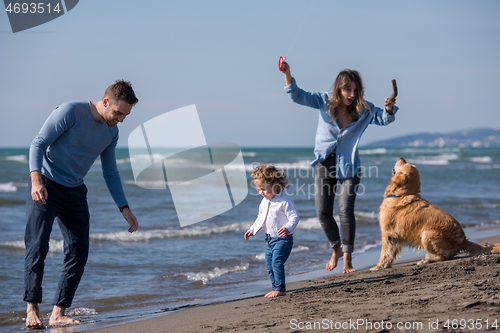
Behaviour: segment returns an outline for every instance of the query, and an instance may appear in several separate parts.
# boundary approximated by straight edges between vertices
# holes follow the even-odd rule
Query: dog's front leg
[[[377,265],[371,268],[370,271],[374,271],[379,270],[385,268],[390,268],[395,258],[400,252],[402,248],[392,236],[386,235],[382,235],[382,247],[381,252],[380,259]]]

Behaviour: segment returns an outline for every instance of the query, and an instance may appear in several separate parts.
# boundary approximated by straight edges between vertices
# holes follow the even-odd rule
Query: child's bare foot
[[[335,268],[337,267],[338,260],[339,260],[343,253],[340,247],[336,247],[332,249],[332,255],[330,261],[327,263],[325,268],[329,271],[331,271]]]
[[[67,316],[66,317],[65,312],[66,308],[55,305],[49,321],[49,325],[53,326],[70,325],[81,323],[81,321],[75,319]]]
[[[32,303],[28,302],[27,305],[26,327],[31,328],[44,328],[44,326],[40,318],[39,309],[39,308],[37,303]]]
[[[272,291],[268,293],[263,297],[270,298],[272,298],[280,296],[282,296],[286,295],[286,292],[280,291]]]
[[[343,254],[343,258],[344,264],[343,273],[350,273],[355,271],[355,270],[352,265],[352,253],[345,253]]]

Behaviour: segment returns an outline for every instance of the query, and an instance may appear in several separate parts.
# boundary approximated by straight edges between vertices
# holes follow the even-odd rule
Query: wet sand
[[[375,272],[366,269],[347,274],[336,274],[321,278],[288,284],[288,295],[272,299],[263,298],[264,293],[256,297],[190,308],[152,318],[89,331],[97,333],[210,332],[231,332],[236,331],[271,332],[340,331],[378,332],[400,331],[409,332],[445,332],[500,331],[500,255],[473,257],[459,256],[453,260],[418,266],[416,259],[398,262],[391,268]],[[477,243],[500,243],[500,236],[494,236]],[[70,328],[49,330],[54,333],[64,333],[73,332]],[[78,332],[85,326],[93,324],[80,325]],[[500,233],[497,229],[493,234]]]

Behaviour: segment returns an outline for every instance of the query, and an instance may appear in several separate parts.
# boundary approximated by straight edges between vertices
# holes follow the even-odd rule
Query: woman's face
[[[349,86],[345,89],[341,89],[341,102],[343,106],[350,106],[355,99],[357,95],[357,86],[355,82],[351,82]]]

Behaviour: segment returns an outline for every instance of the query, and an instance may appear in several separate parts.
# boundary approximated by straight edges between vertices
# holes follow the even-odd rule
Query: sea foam
[[[242,223],[234,223],[226,225],[216,226],[197,226],[189,228],[175,229],[156,229],[144,231],[138,231],[132,234],[126,231],[103,233],[94,233],[90,234],[90,239],[94,241],[128,242],[146,242],[157,239],[175,238],[194,237],[204,236],[208,235],[242,231],[247,231],[252,222],[244,222]]]
[[[445,154],[434,156],[422,156],[416,159],[412,158],[407,159],[407,162],[417,165],[448,165],[450,161],[459,159],[461,157],[457,154],[452,153],[450,154]]]
[[[491,157],[489,156],[484,156],[482,157],[473,157],[469,159],[471,162],[482,163],[492,163],[493,161]]]
[[[360,149],[359,152],[361,154],[367,155],[376,154],[385,154],[389,151],[385,148],[377,148],[375,149]]]
[[[11,156],[7,156],[6,155],[5,160],[19,162],[23,163],[28,162],[28,157],[25,155],[13,155]]]
[[[229,273],[247,270],[249,267],[249,263],[243,263],[236,266],[226,268],[222,268],[216,267],[210,270],[197,272],[178,273],[177,276],[182,276],[182,275],[186,276],[189,280],[196,281],[200,281],[204,284],[207,284],[207,282],[221,276]]]
[[[0,183],[0,192],[16,192],[17,190],[17,186],[15,186],[13,182],[10,182],[6,183]]]
[[[64,252],[64,241],[62,240],[52,240],[52,238],[49,242],[49,252]],[[20,250],[24,250],[25,248],[25,242],[23,241],[9,241],[5,242],[0,242],[0,246]]]

